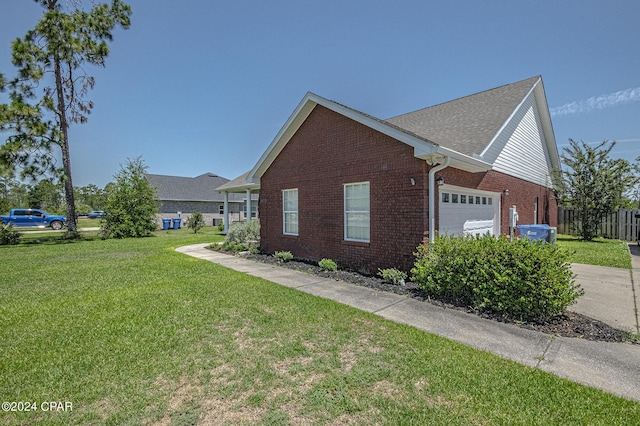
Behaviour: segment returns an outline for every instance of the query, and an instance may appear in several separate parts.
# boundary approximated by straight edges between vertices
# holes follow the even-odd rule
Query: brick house
[[[261,248],[266,252],[289,250],[297,257],[316,261],[324,257],[333,259],[342,267],[375,272],[379,268],[397,267],[408,271],[413,264],[415,248],[439,232],[457,235],[473,233],[509,234],[509,209],[515,207],[521,224],[545,223],[556,226],[557,205],[551,182],[551,170],[561,167],[541,76],[528,79],[385,120],[376,118],[308,92],[245,179],[260,191]]]

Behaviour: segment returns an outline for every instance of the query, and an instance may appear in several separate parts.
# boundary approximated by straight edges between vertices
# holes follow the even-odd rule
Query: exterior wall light
[[[443,177],[437,177],[435,181],[438,186],[440,186],[444,185],[445,182]]]

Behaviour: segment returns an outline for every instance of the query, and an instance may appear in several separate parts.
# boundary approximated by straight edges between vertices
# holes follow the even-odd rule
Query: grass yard
[[[571,259],[571,263],[579,263],[630,269],[631,267],[631,260],[628,247],[628,243],[620,240],[616,240],[600,238],[596,238],[592,241],[585,241],[581,240],[576,237],[567,235],[558,235],[557,242],[558,246],[564,248],[573,253]]]
[[[0,412],[0,424],[96,425],[283,424],[578,424],[605,425],[640,424],[640,403],[625,400],[400,324],[396,324],[367,313],[177,253],[174,248],[186,244],[222,240],[210,227],[196,236],[188,230],[158,232],[156,237],[124,240],[91,240],[59,243],[50,240],[0,247],[0,396],[3,401],[36,402],[36,412]],[[41,410],[43,401],[72,402],[72,410],[54,412]]]

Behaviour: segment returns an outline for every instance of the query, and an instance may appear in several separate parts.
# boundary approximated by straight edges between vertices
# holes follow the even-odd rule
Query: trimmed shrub
[[[385,281],[393,284],[400,285],[404,285],[407,277],[406,273],[395,268],[389,268],[385,269],[379,269],[378,275]]]
[[[21,234],[13,228],[12,224],[4,224],[0,222],[0,245],[17,245],[21,237]]]
[[[260,237],[260,226],[258,221],[253,221],[249,222],[237,222],[232,224],[229,229],[226,237],[224,246],[228,247],[232,246],[247,249],[253,246],[258,246]]]
[[[322,258],[318,263],[319,266],[325,271],[335,271],[337,270],[337,266],[336,262],[332,260],[327,258]]]
[[[286,262],[292,260],[293,258],[293,254],[289,251],[277,251],[274,253],[274,257],[282,262]]]
[[[495,313],[507,318],[529,321],[542,321],[561,314],[583,294],[584,290],[576,284],[569,262],[569,253],[553,245],[524,239],[511,242],[503,236],[498,238],[486,235],[477,237],[438,237],[429,247],[421,246],[416,254],[416,262],[412,271],[412,279],[426,292],[435,297],[454,300],[478,310]]]

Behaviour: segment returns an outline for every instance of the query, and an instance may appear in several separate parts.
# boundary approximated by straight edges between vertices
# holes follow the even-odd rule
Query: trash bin
[[[175,230],[180,229],[181,219],[182,218],[174,218],[172,219],[173,223],[173,229]]]
[[[546,241],[549,234],[550,229],[549,225],[543,224],[537,224],[535,225],[518,225],[517,227],[521,235],[519,236],[528,238],[532,240],[541,240]]]
[[[171,225],[171,219],[167,219],[163,218],[162,220],[163,228],[161,229],[165,230],[169,230]]]

